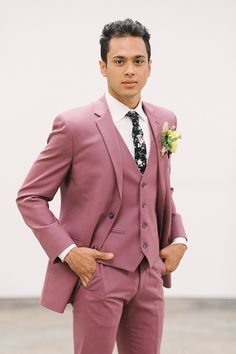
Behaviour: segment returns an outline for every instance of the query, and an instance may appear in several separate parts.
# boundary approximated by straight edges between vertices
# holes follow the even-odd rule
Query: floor
[[[161,354],[236,354],[236,299],[166,299],[166,312],[164,332]],[[38,303],[38,299],[0,299],[0,354],[73,354],[72,337],[72,326],[71,309],[69,305],[63,315],[48,310],[42,307]],[[113,354],[117,354],[116,347]]]

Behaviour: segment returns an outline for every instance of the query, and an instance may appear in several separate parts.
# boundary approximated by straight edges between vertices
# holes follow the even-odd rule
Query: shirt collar
[[[112,116],[113,120],[117,122],[124,118],[128,111],[136,111],[143,120],[145,120],[147,119],[142,107],[142,102],[141,98],[135,109],[131,109],[127,106],[118,100],[113,97],[109,92],[107,88],[105,94],[105,95],[108,107]]]

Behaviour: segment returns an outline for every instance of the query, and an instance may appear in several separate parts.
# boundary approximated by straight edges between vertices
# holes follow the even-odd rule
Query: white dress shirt
[[[130,111],[135,110],[139,115],[142,119],[139,119],[139,123],[143,131],[143,136],[146,144],[147,158],[147,162],[149,157],[150,149],[150,128],[148,119],[142,107],[142,101],[141,99],[135,109],[131,109],[127,106],[116,99],[109,93],[107,88],[105,93],[106,101],[114,123],[116,127],[121,135],[129,150],[134,159],[134,145],[132,137],[132,129],[133,125],[131,119],[125,115]],[[69,252],[73,248],[77,246],[73,244],[68,247],[58,256],[63,262],[65,257]],[[181,243],[187,245],[187,241],[185,237],[176,237],[172,243],[173,244]]]

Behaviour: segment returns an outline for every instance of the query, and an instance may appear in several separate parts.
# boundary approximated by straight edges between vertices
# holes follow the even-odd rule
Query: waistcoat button
[[[149,246],[148,242],[144,242],[143,244],[143,248],[147,248]]]
[[[113,219],[115,215],[113,212],[109,212],[109,214],[108,215],[110,219]]]
[[[90,248],[98,250],[98,246],[96,245],[94,245]]]
[[[144,209],[147,205],[147,203],[146,202],[142,202],[142,206]]]
[[[147,223],[144,222],[142,225],[142,228],[146,228],[147,227]]]
[[[146,186],[146,182],[143,182],[142,184],[142,188],[144,188]]]

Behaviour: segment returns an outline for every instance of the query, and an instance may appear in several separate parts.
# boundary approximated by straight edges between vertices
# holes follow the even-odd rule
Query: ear
[[[149,69],[149,73],[148,76],[150,76],[151,70],[152,59],[151,61],[150,59],[148,65]]]
[[[107,77],[107,68],[106,64],[103,60],[99,60],[100,71],[103,76],[106,77]]]

